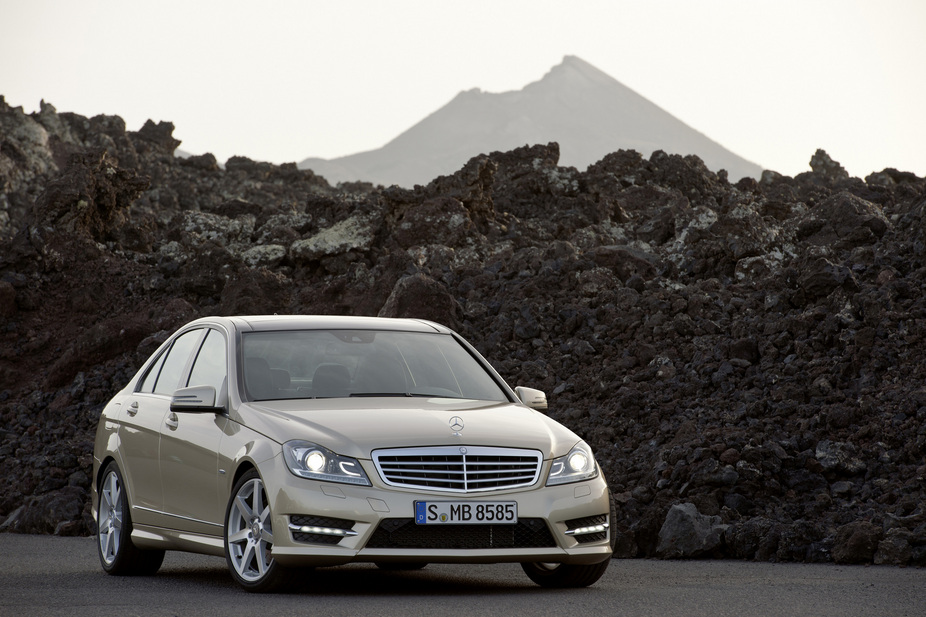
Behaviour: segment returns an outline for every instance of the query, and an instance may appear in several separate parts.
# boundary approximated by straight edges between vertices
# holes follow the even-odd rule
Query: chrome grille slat
[[[534,468],[502,468],[504,467],[488,468],[481,471],[477,466],[474,470],[473,466],[468,466],[467,470],[470,475],[475,474],[484,474],[505,472],[506,473],[515,473],[513,474],[521,473],[534,474]]]
[[[478,479],[480,478],[472,478],[468,479],[468,484],[479,483],[494,482],[515,483],[532,479],[533,475],[529,476],[506,476]]]
[[[538,480],[542,463],[542,455],[540,451],[487,447],[465,446],[466,453],[462,455],[460,446],[409,448],[373,451],[373,461],[383,481],[391,486],[433,491],[458,492],[466,493],[494,491],[529,486]]]
[[[446,469],[447,465],[435,466],[430,466],[414,464],[401,465],[395,464],[390,464],[386,465],[382,465],[383,469],[398,472],[402,472],[411,470],[416,471],[421,471],[438,472],[442,471],[448,473],[462,473],[462,469],[458,466],[453,469]]]
[[[391,476],[394,482],[397,478],[401,479],[402,483],[412,485],[412,484],[432,482],[436,480],[435,478],[427,476]],[[449,483],[464,486],[465,484],[464,479],[451,479],[443,478],[439,480]]]

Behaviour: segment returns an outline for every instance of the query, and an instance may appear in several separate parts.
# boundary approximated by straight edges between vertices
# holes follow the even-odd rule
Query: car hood
[[[346,456],[368,459],[373,450],[385,448],[454,445],[491,446],[540,450],[546,458],[563,456],[580,440],[573,432],[543,414],[518,404],[442,398],[375,397],[371,398],[322,399],[272,401],[243,404],[232,418],[280,443],[295,439],[309,440]],[[450,427],[453,418],[462,419],[463,428],[455,431]]]

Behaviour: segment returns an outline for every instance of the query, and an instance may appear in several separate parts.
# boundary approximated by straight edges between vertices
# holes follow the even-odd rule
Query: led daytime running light
[[[301,526],[293,524],[289,525],[290,530],[294,532],[307,533],[322,535],[346,537],[349,536],[357,536],[357,531],[334,528],[311,526]]]
[[[577,528],[576,529],[565,531],[566,535],[583,535],[595,533],[600,533],[605,531],[610,527],[607,523],[590,526]]]

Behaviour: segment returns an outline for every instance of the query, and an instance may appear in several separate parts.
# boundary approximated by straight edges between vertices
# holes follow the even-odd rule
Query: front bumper
[[[367,487],[320,482],[299,478],[290,473],[279,456],[262,465],[261,470],[273,514],[273,558],[286,566],[326,566],[357,562],[498,563],[527,561],[589,564],[604,561],[611,556],[607,517],[610,505],[607,486],[602,477],[577,483],[550,487],[540,486],[511,490],[467,494],[403,489],[379,484],[375,470],[366,469],[374,486]],[[519,525],[419,525],[414,522],[414,502],[419,501],[459,501],[474,502],[517,501]],[[590,521],[597,531],[589,531],[585,523]]]

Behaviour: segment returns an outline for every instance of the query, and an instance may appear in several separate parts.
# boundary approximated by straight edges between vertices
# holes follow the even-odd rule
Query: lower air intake
[[[542,548],[555,547],[556,543],[543,519],[522,518],[515,525],[417,525],[411,517],[399,519],[386,519],[381,522],[367,544],[367,548],[400,549],[467,549]]]

